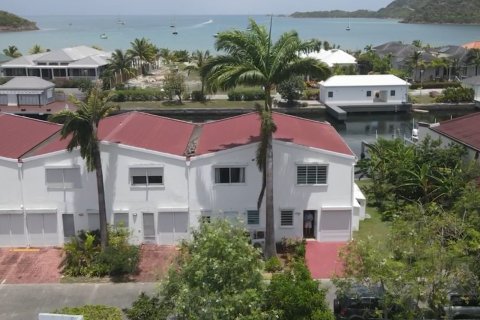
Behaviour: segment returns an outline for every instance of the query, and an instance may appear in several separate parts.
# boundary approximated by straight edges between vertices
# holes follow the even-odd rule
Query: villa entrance
[[[315,210],[304,210],[303,213],[303,238],[315,238],[315,230],[317,211]]]

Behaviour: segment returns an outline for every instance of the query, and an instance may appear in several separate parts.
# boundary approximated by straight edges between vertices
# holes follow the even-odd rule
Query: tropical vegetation
[[[83,315],[83,320],[122,320],[123,316],[122,312],[119,308],[101,305],[83,305],[85,306],[73,307],[65,307],[61,309],[54,311],[58,314],[75,315]]]
[[[116,108],[114,105],[108,103],[111,98],[111,94],[103,91],[98,85],[93,87],[85,101],[81,101],[74,97],[71,97],[71,102],[77,106],[77,111],[63,110],[58,113],[51,116],[50,121],[62,123],[61,136],[62,139],[68,139],[67,151],[71,152],[78,148],[81,156],[86,161],[86,167],[88,171],[95,171],[96,175],[100,229],[101,246],[102,250],[106,249],[108,245],[107,220],[106,216],[105,195],[102,164],[98,131],[100,121]]]
[[[246,31],[235,30],[218,33],[215,44],[216,49],[222,53],[209,60],[201,70],[201,76],[205,77],[210,88],[214,90],[220,88],[226,90],[240,85],[261,86],[265,93],[265,103],[257,108],[261,120],[260,141],[257,153],[257,165],[263,175],[262,186],[257,205],[259,210],[265,195],[266,227],[266,235],[265,256],[269,258],[276,255],[274,228],[273,193],[273,167],[272,136],[276,129],[272,114],[272,103],[271,92],[275,86],[295,75],[313,75],[320,79],[326,78],[329,74],[329,70],[327,66],[311,58],[300,58],[298,53],[318,50],[322,44],[318,41],[301,41],[297,33],[293,31],[282,34],[274,44],[271,38],[271,30],[259,25],[252,18]]]
[[[335,281],[341,292],[357,282],[367,286],[382,286],[386,293],[381,302],[383,319],[417,319],[425,317],[438,319],[445,316],[445,307],[449,302],[449,294],[455,292],[462,295],[478,294],[480,287],[480,274],[477,266],[480,261],[480,219],[478,219],[480,195],[477,185],[479,170],[476,164],[466,161],[466,150],[458,145],[443,146],[441,141],[427,138],[417,145],[406,145],[400,140],[381,140],[368,147],[368,157],[360,162],[360,166],[371,180],[364,189],[370,202],[377,208],[383,219],[389,221],[389,233],[384,241],[369,237],[352,241],[343,253],[345,269],[344,278]]]
[[[244,228],[239,225],[234,225],[222,219],[215,219],[209,223],[203,221],[198,229],[192,232],[192,240],[182,244],[177,263],[171,267],[167,278],[161,284],[159,292],[151,297],[143,293],[125,313],[130,320],[192,319],[205,320],[215,319],[284,320],[329,320],[334,318],[325,303],[325,291],[320,289],[317,282],[312,279],[309,272],[301,258],[294,260],[286,267],[273,275],[269,285],[263,279],[263,264],[259,250],[251,246],[248,234]]]
[[[23,55],[21,53],[16,46],[12,45],[10,46],[9,46],[5,49],[3,49],[3,54],[9,57],[13,58],[17,58]]]
[[[158,52],[158,48],[154,45],[146,38],[142,37],[143,38],[138,38],[134,39],[131,43],[131,48],[127,50],[127,54],[134,59],[134,63],[140,67],[141,72],[142,76],[147,74],[151,65],[155,64],[157,57]]]
[[[33,22],[8,12],[0,10],[0,31],[13,31],[32,30],[36,30],[38,29],[35,22]]]

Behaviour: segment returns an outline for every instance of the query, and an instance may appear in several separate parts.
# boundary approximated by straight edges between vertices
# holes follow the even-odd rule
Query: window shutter
[[[62,189],[63,187],[63,169],[46,169],[45,173],[46,175],[46,183],[48,188],[58,188]]]
[[[281,226],[293,226],[293,211],[291,210],[285,210],[281,211]]]
[[[247,213],[247,224],[250,225],[259,225],[260,223],[259,214],[258,210],[248,210]]]
[[[63,168],[64,180],[64,188],[67,189],[75,188],[79,188],[81,187],[81,183],[80,168],[65,168],[64,170]]]

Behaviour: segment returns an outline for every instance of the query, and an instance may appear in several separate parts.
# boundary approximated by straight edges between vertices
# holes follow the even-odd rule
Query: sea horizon
[[[145,37],[160,48],[168,48],[172,50],[209,50],[214,53],[215,34],[221,31],[233,29],[247,29],[249,17],[266,26],[269,24],[271,14],[246,15],[223,15],[213,14],[209,15],[199,14],[178,15],[158,14],[127,15],[113,14],[108,15],[101,14],[97,15],[37,15],[25,17],[36,22],[40,30],[32,31],[0,33],[0,50],[14,44],[23,54],[27,54],[29,49],[36,44],[52,50],[79,45],[97,46],[108,51],[116,49],[127,49],[135,38]],[[395,19],[349,18],[296,18],[280,15],[273,15],[273,38],[278,37],[281,33],[292,30],[296,31],[303,40],[316,39],[338,45],[344,50],[362,50],[368,45],[376,46],[389,41],[401,41],[409,44],[414,40],[420,40],[424,43],[434,46],[451,45],[459,45],[480,39],[480,25],[472,25],[404,24]],[[351,30],[345,30],[350,20]],[[99,37],[105,33],[105,40]]]

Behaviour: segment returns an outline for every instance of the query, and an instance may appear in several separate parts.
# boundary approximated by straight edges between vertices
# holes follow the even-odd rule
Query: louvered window
[[[259,225],[260,223],[259,213],[258,210],[248,210],[247,213],[247,224],[250,225]]]
[[[327,182],[327,173],[328,165],[297,165],[297,184],[301,185],[305,185],[326,184]]]
[[[282,210],[281,213],[280,222],[281,226],[293,226],[293,211],[291,210]]]
[[[160,168],[154,167],[150,167],[146,168],[130,168],[131,185],[136,186],[162,185],[163,185],[163,168],[159,167]]]

